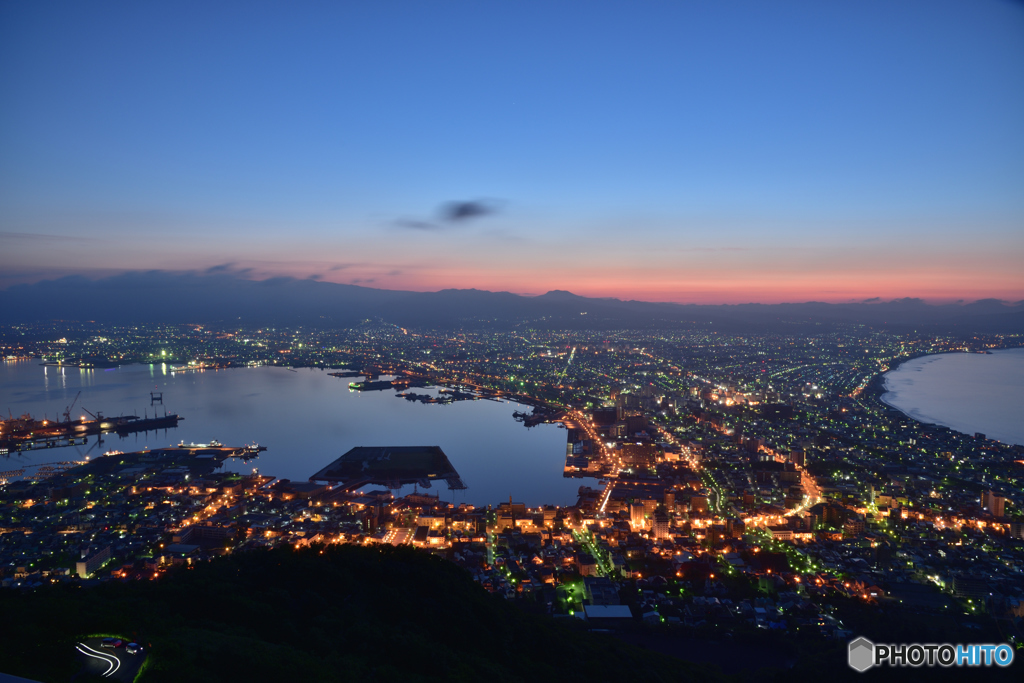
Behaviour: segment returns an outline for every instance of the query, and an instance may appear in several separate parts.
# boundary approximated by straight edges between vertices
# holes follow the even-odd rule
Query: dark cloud
[[[387,273],[388,276],[393,276],[391,277],[397,276],[402,274],[402,270],[396,269]]]
[[[308,276],[308,280],[318,281],[322,279],[324,275],[316,273]]]
[[[206,269],[204,274],[213,274],[226,272],[230,271],[235,264],[230,262],[216,265]]]
[[[863,303],[867,303],[880,302],[882,298],[878,297],[871,297],[873,298],[868,298],[863,300]]]
[[[453,201],[442,205],[439,212],[442,219],[449,222],[459,222],[490,215],[497,212],[497,208],[494,203],[483,201]]]
[[[342,264],[336,264],[329,267],[329,271],[334,271],[343,270],[351,267],[355,264],[344,263]]]
[[[436,220],[432,221],[413,219],[401,219],[395,222],[395,227],[423,231],[438,231],[459,224],[464,224],[472,220],[494,214],[500,210],[496,202],[488,200],[472,200],[470,201],[452,201],[444,203],[438,208]]]
[[[349,283],[354,284],[366,284],[375,282],[376,278],[355,278]]]

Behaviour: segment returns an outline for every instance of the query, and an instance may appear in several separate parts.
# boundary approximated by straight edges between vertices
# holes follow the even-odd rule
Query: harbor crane
[[[72,402],[66,409],[64,413],[65,422],[70,424],[71,420],[71,411],[80,396],[81,392],[80,390]]]

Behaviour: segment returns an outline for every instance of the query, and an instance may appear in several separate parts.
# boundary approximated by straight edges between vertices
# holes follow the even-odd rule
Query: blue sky
[[[283,274],[392,288],[474,287],[532,293],[558,288],[596,295],[682,301],[793,300],[895,296],[1024,298],[1024,6],[1003,0],[930,2],[690,2],[70,3],[5,3],[0,9],[0,261],[0,286],[78,272],[98,276],[127,269],[199,269],[227,262],[261,276]],[[443,221],[437,208],[450,201],[479,201],[494,210],[468,221]]]

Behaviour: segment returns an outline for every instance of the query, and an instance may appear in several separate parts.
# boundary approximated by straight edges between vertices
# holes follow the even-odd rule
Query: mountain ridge
[[[434,292],[392,290],[288,277],[249,280],[235,273],[181,273],[153,270],[125,273],[95,280],[76,276],[12,286],[0,292],[0,324],[14,324],[57,319],[120,323],[134,322],[205,323],[239,320],[251,323],[309,324],[346,326],[372,317],[403,325],[426,326],[508,325],[529,320],[543,326],[577,328],[719,325],[723,331],[823,324],[860,324],[896,329],[922,328],[971,333],[1024,333],[1024,302],[1011,303],[989,298],[968,303],[930,304],[914,297],[854,303],[800,302],[785,303],[689,304],[585,297],[566,290],[552,290],[536,297],[477,289],[444,289]]]

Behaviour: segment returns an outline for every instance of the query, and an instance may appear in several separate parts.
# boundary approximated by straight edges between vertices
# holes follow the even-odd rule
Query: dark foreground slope
[[[158,581],[108,584],[91,588],[57,586],[23,594],[0,592],[0,609],[7,633],[0,641],[0,671],[46,681],[68,681],[75,673],[73,640],[92,633],[122,634],[150,644],[150,663],[139,681],[403,681],[596,681],[619,680],[670,681],[718,680],[704,669],[522,611],[481,589],[457,566],[410,548],[334,546],[298,551],[287,548],[234,555],[174,573]]]

